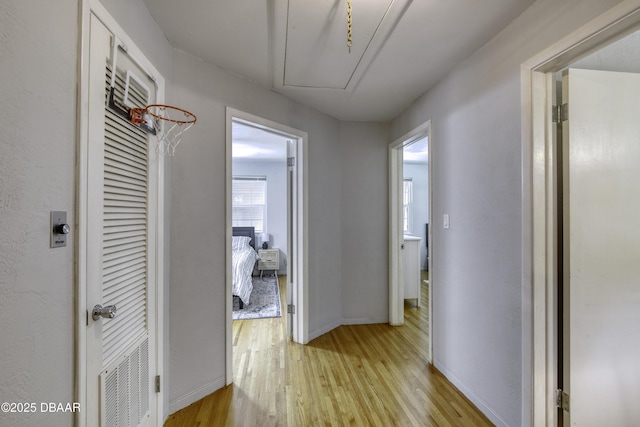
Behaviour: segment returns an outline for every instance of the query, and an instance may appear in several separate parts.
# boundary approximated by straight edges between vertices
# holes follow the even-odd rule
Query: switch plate
[[[61,234],[56,231],[56,227],[63,224],[67,224],[67,211],[51,211],[50,238],[50,248],[65,247],[67,244],[67,234]]]
[[[443,217],[443,228],[445,229],[449,229],[450,225],[450,223],[449,214],[444,214]]]

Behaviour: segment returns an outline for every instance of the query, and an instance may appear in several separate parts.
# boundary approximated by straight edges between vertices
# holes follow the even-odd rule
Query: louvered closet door
[[[127,69],[143,75],[121,50],[118,55],[117,69],[112,71],[110,56],[111,35],[98,20],[92,20],[92,30],[90,122],[88,200],[88,262],[87,305],[89,312],[97,304],[116,307],[116,316],[112,318],[88,319],[87,357],[88,373],[87,384],[88,406],[87,425],[114,427],[148,425],[155,425],[155,395],[153,391],[155,371],[155,322],[153,308],[155,304],[155,276],[154,271],[156,202],[153,195],[158,183],[150,157],[156,155],[149,148],[149,135],[114,112],[107,104],[112,72],[116,73],[116,99],[122,99]],[[141,86],[130,85],[128,99],[135,106],[146,106],[148,95]]]

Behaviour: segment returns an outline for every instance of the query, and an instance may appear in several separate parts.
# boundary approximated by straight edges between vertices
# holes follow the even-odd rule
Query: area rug
[[[278,282],[277,276],[261,277],[252,277],[253,288],[248,305],[244,305],[243,309],[239,309],[239,298],[233,297],[233,311],[232,316],[233,320],[242,320],[281,317],[280,298]]]

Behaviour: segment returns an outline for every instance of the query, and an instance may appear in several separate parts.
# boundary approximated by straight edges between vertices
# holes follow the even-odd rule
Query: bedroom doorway
[[[239,288],[233,284],[232,247],[238,240],[236,236],[254,233],[255,250],[261,255],[256,264],[256,280],[249,279],[255,284],[258,279],[281,276],[287,282],[278,284],[284,296],[280,311],[286,323],[286,338],[304,344],[308,341],[306,275],[305,267],[307,248],[305,236],[307,204],[305,186],[307,133],[258,117],[228,107],[227,112],[227,254],[227,346],[227,385],[233,381],[233,325],[234,305],[239,306],[239,298],[233,294]],[[243,197],[250,201],[242,204]]]
[[[422,125],[393,142],[389,145],[389,237],[389,324],[401,326],[404,322],[405,300],[413,303],[413,309],[427,309],[427,325],[425,331],[429,337],[429,351],[428,360],[432,361],[432,333],[433,329],[432,312],[433,257],[431,253],[432,243],[431,223],[432,213],[432,170],[430,162],[431,154],[430,121]]]

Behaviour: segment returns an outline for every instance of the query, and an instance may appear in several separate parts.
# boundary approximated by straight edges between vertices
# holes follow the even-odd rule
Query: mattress
[[[249,244],[250,238],[241,236],[234,236],[232,247],[232,294],[238,296],[245,305],[249,304],[251,293],[253,288],[252,283],[252,275],[258,256],[255,250]]]

